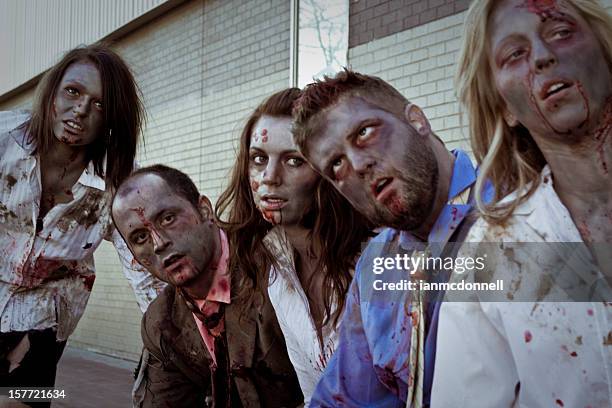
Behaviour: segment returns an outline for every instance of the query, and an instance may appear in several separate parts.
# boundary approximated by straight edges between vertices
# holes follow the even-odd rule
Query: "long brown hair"
[[[481,194],[476,195],[478,206],[486,220],[495,224],[503,224],[512,214],[515,208],[530,197],[536,190],[539,185],[540,173],[546,162],[544,157],[527,129],[521,125],[512,128],[507,125],[503,116],[503,101],[495,87],[488,59],[489,17],[498,3],[494,0],[474,0],[468,10],[464,26],[463,43],[459,58],[456,82],[460,101],[467,112],[471,144],[480,169],[476,190],[480,192],[488,178],[495,187],[495,197],[491,203],[485,205]],[[608,65],[612,68],[612,19],[605,9],[594,0],[567,0],[582,16],[590,26],[601,45]],[[500,204],[501,199],[514,190],[522,193],[514,199],[504,204]]]
[[[267,290],[269,267],[275,262],[272,255],[263,244],[263,239],[271,228],[255,206],[248,176],[250,140],[253,129],[258,120],[264,115],[276,117],[291,117],[293,104],[302,92],[297,88],[288,88],[272,95],[257,107],[248,119],[241,133],[237,159],[232,171],[228,188],[221,195],[216,205],[215,212],[223,228],[228,232],[231,253],[230,270],[240,270],[240,280],[237,288],[239,298],[251,299]],[[319,255],[317,268],[325,273],[322,290],[325,310],[324,325],[332,319],[335,325],[344,307],[346,294],[352,278],[350,271],[354,268],[356,256],[360,253],[362,243],[366,241],[370,234],[370,230],[366,222],[334,188],[330,183],[320,177],[316,190],[315,207],[302,220],[310,226],[311,249],[316,249]],[[227,221],[221,221],[226,213]],[[332,312],[335,303],[336,309]]]
[[[87,147],[87,160],[93,161],[95,174],[105,179],[108,186],[115,188],[132,172],[139,136],[142,130],[144,118],[144,108],[139,90],[128,66],[121,57],[105,44],[99,43],[76,48],[67,52],[61,60],[47,71],[37,87],[31,119],[25,124],[30,143],[34,141],[38,155],[45,155],[49,150],[54,137],[52,125],[52,114],[54,101],[57,89],[68,67],[77,62],[89,62],[96,66],[101,76],[103,95],[104,126],[96,141]],[[104,159],[106,155],[106,173],[104,169]]]

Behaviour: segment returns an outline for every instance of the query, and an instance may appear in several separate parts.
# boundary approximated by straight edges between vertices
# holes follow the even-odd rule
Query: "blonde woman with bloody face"
[[[490,243],[485,247],[499,249],[488,253],[487,265],[493,280],[500,278],[511,283],[503,299],[491,299],[479,294],[473,302],[446,302],[441,309],[432,407],[487,407],[498,406],[559,407],[610,407],[612,396],[612,250],[612,136],[612,18],[594,0],[570,0],[562,1],[474,0],[467,15],[465,36],[458,76],[460,98],[468,112],[473,149],[481,165],[480,185],[489,178],[496,188],[496,197],[490,204],[478,203],[484,217],[475,224],[466,241]],[[462,256],[478,256],[477,246],[464,246]]]
[[[243,258],[234,262],[237,267],[249,268],[254,266],[257,274],[254,278],[259,287],[251,289],[247,296],[256,296],[265,290],[273,305],[287,344],[289,356],[296,371],[307,406],[319,378],[336,346],[337,336],[337,319],[342,309],[352,270],[362,242],[367,239],[368,232],[363,223],[353,212],[348,203],[330,188],[306,162],[295,146],[291,132],[291,108],[301,91],[295,88],[278,92],[262,103],[249,119],[242,135],[240,150],[230,186],[222,196],[218,205],[218,214],[232,204],[227,227],[235,229],[242,250],[235,255]]]

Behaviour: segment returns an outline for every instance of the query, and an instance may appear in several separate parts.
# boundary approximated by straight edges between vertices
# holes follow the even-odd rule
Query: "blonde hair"
[[[489,17],[499,0],[474,0],[467,13],[464,26],[463,43],[460,55],[457,74],[455,78],[459,99],[468,116],[471,145],[480,168],[480,172],[476,185],[476,199],[478,207],[488,222],[502,224],[511,216],[515,208],[530,197],[538,187],[541,171],[546,162],[541,152],[533,140],[528,130],[521,125],[512,128],[507,125],[503,116],[504,103],[495,88],[488,58],[488,31]],[[566,0],[584,18],[599,41],[609,67],[612,67],[612,18],[596,0]],[[491,181],[495,187],[495,196],[491,203],[484,204],[481,192],[486,179]],[[504,196],[516,190],[526,192],[501,206],[499,203]]]

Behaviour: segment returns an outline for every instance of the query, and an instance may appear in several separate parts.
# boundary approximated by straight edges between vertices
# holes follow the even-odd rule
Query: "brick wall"
[[[470,0],[352,0],[350,4],[349,17],[349,47],[354,47],[399,32],[466,10]]]

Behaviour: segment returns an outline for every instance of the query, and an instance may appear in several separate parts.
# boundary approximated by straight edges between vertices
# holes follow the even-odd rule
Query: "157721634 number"
[[[6,389],[5,394],[10,398],[8,399],[13,399],[25,401],[34,400],[43,400],[62,399],[66,397],[65,390],[61,389],[47,388],[27,388],[22,389]]]

